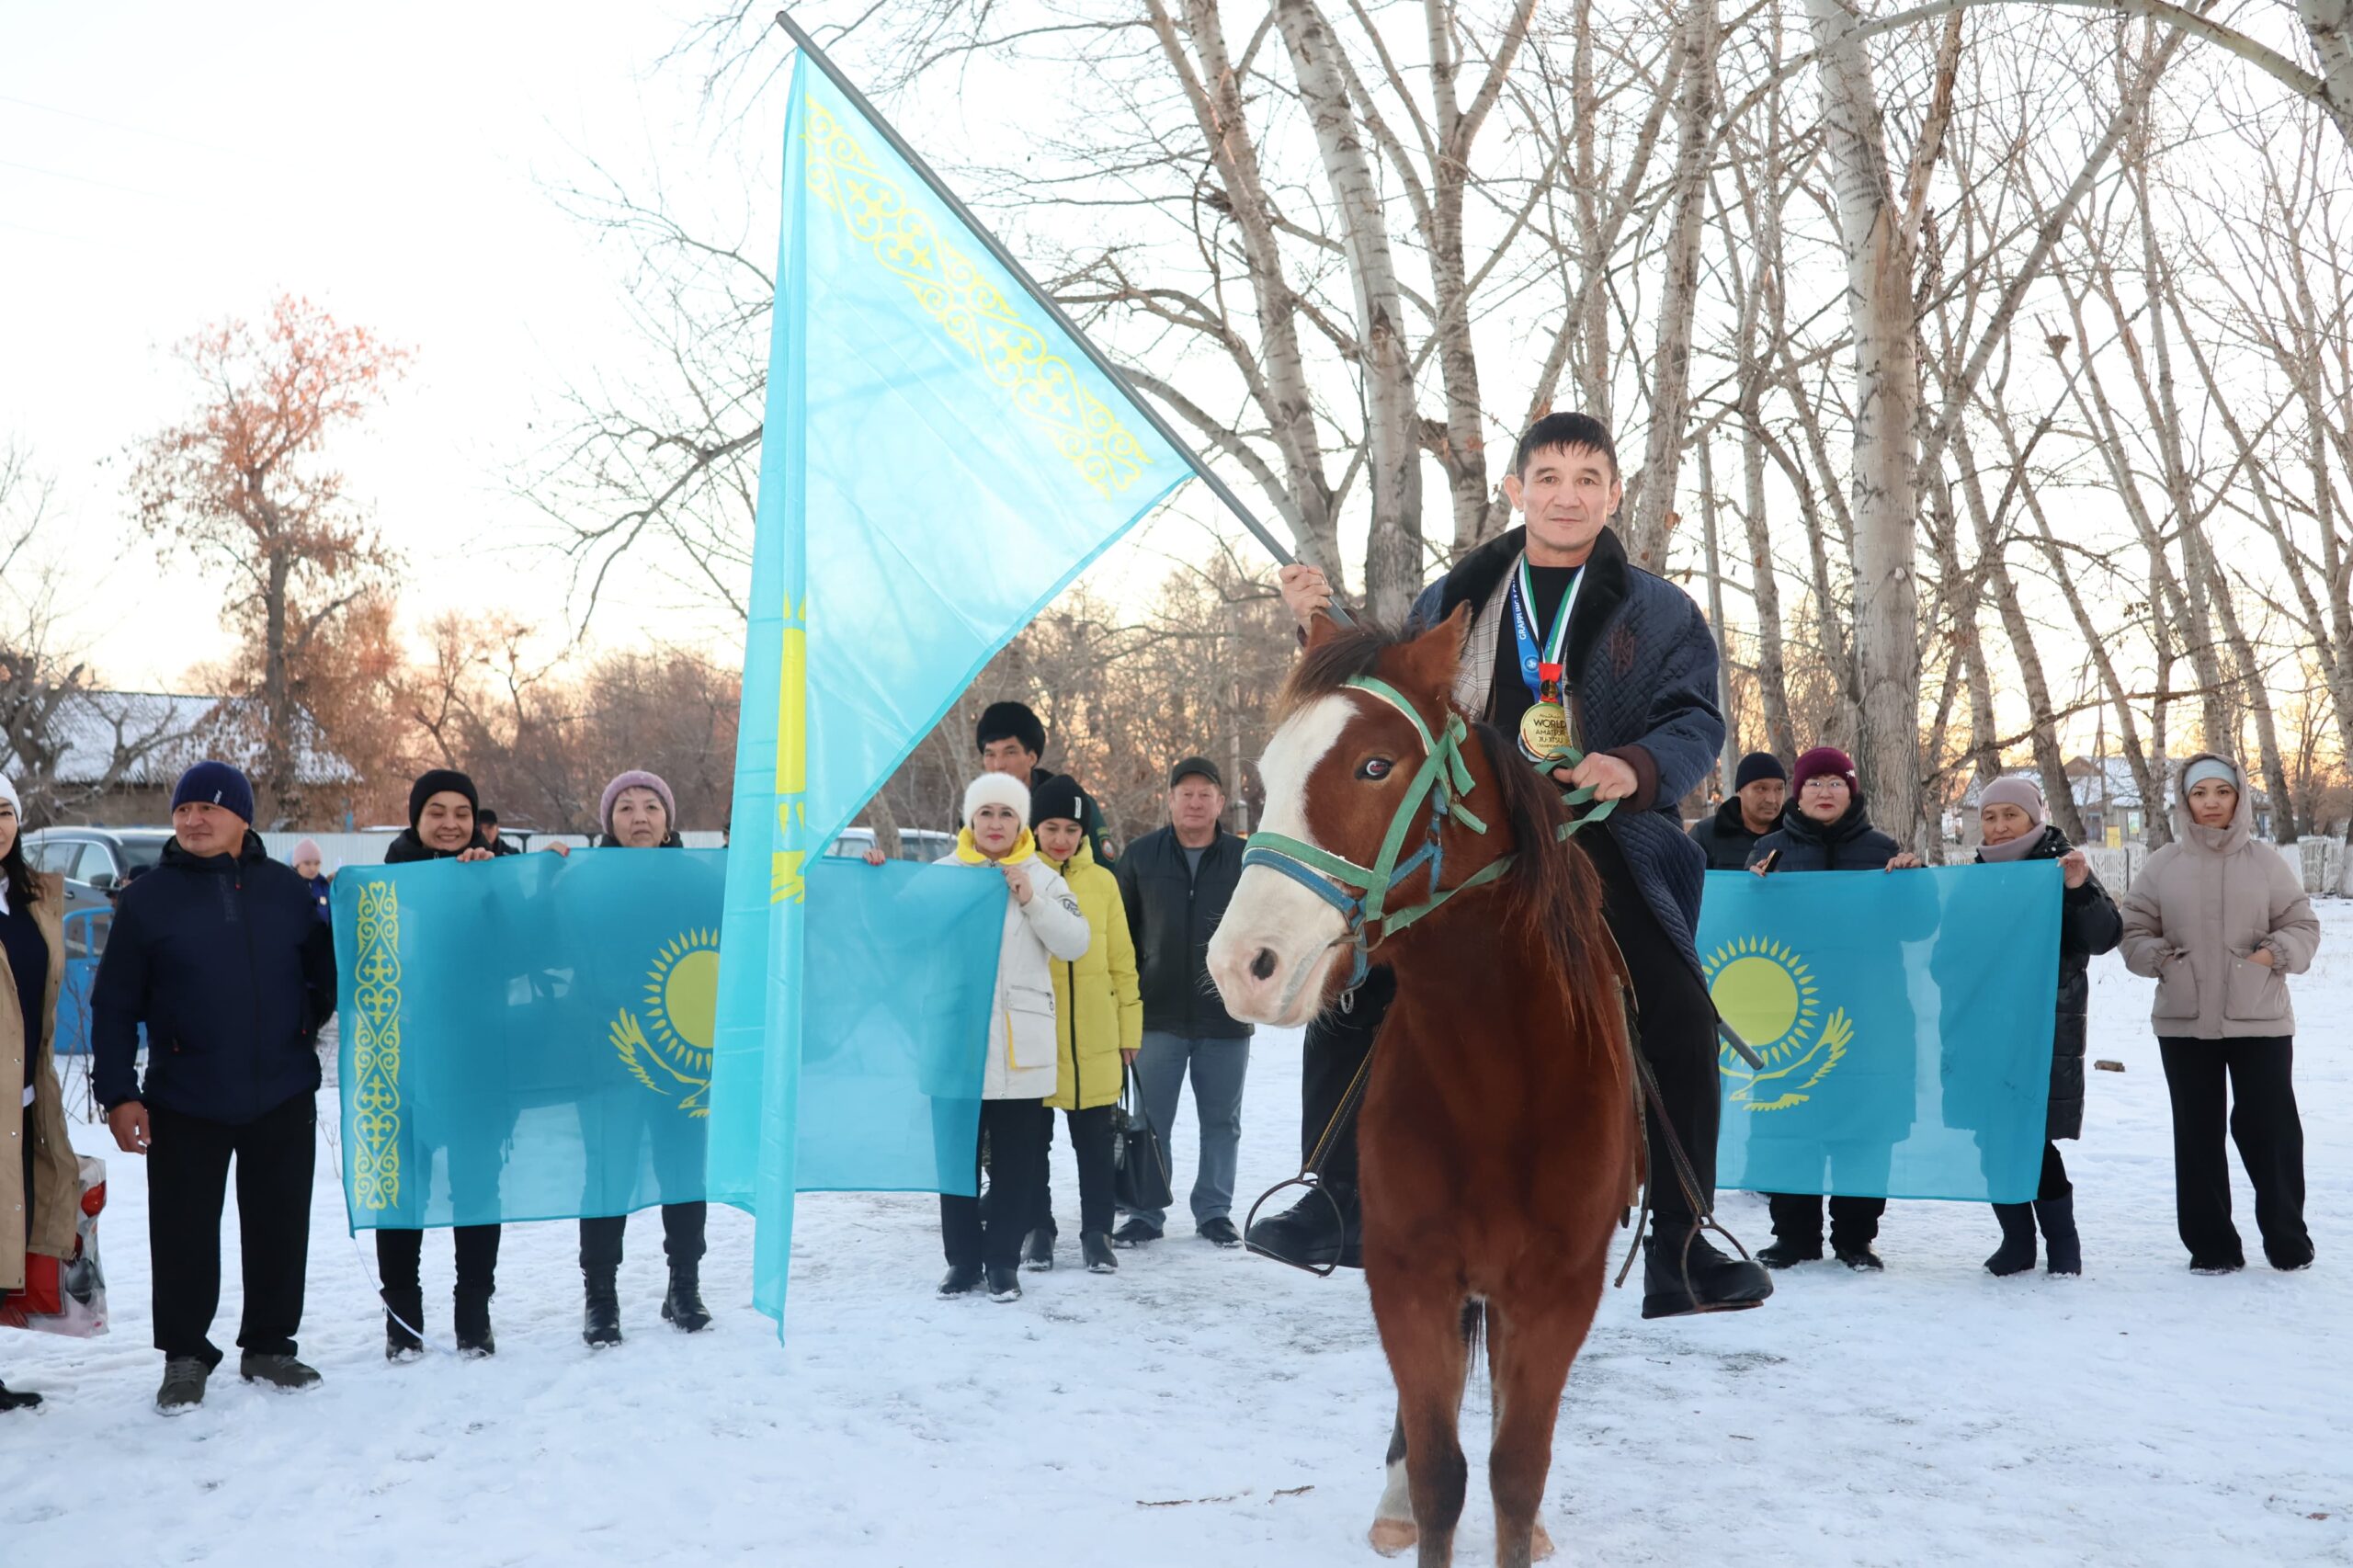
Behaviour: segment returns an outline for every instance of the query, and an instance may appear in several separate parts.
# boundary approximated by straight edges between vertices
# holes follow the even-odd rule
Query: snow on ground
[[[642,1564],[668,1562],[1273,1564],[1362,1563],[1392,1403],[1360,1278],[1322,1280],[1199,1242],[1183,1222],[1109,1278],[1074,1268],[1075,1186],[1065,1142],[1056,1142],[1064,1267],[1026,1280],[1020,1303],[938,1302],[935,1204],[904,1197],[810,1197],[803,1205],[787,1348],[747,1307],[749,1221],[715,1210],[707,1279],[718,1325],[694,1339],[659,1324],[659,1224],[639,1218],[624,1278],[626,1346],[594,1356],[580,1342],[574,1230],[568,1222],[510,1227],[501,1262],[495,1358],[387,1367],[369,1275],[347,1236],[334,1164],[322,1147],[303,1348],[327,1383],[305,1396],[267,1395],[223,1372],[200,1413],[166,1422],[150,1410],[161,1359],[149,1348],[143,1170],[108,1151],[112,1199],[102,1227],[116,1330],[97,1343],[0,1336],[0,1377],[50,1396],[39,1415],[0,1416],[0,1539],[22,1563]],[[2353,1340],[2345,1328],[2353,1274],[2353,903],[2329,902],[2319,968],[2296,984],[2316,1269],[2195,1278],[2173,1232],[2168,1108],[2141,982],[2107,959],[2095,969],[2093,1052],[2128,1069],[2094,1074],[2087,1140],[2069,1146],[2090,1271],[2079,1280],[1992,1279],[1979,1267],[1995,1234],[1982,1206],[1896,1203],[1882,1232],[1883,1278],[1818,1265],[1787,1274],[1762,1312],[1646,1325],[1634,1288],[1610,1293],[1564,1400],[1547,1514],[1571,1563],[2353,1563]],[[1294,1168],[1299,1040],[1273,1033],[1259,1039],[1245,1117],[1243,1203]],[[1474,1476],[1460,1559],[1491,1561],[1481,1392],[1465,1415]],[[1723,1217],[1753,1248],[1768,1236],[1762,1199],[1728,1194]],[[447,1335],[449,1251],[427,1245],[431,1328]],[[238,1306],[233,1217],[217,1343],[233,1346]],[[2250,1254],[2259,1257],[2243,1178],[2236,1199]],[[1191,1169],[1189,1127],[1178,1130],[1179,1176]]]

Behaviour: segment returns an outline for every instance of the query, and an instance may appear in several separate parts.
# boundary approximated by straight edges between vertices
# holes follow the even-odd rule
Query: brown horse
[[[1279,724],[1262,761],[1267,812],[1209,953],[1209,971],[1235,1017],[1297,1027],[1354,986],[1369,949],[1395,971],[1396,994],[1376,1039],[1359,1121],[1364,1269],[1400,1403],[1388,1494],[1372,1529],[1373,1545],[1392,1553],[1418,1540],[1424,1568],[1449,1562],[1468,1476],[1457,1425],[1472,1350],[1483,1328],[1495,1404],[1489,1475],[1497,1521],[1497,1562],[1515,1568],[1551,1550],[1538,1517],[1565,1378],[1597,1311],[1613,1233],[1639,1179],[1638,1134],[1618,955],[1602,922],[1598,880],[1582,851],[1561,836],[1569,813],[1559,794],[1492,728],[1467,726],[1448,699],[1467,623],[1461,614],[1410,642],[1316,620],[1307,653],[1279,698]]]

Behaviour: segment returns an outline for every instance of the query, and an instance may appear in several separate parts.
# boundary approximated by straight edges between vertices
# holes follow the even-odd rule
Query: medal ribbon
[[[1584,574],[1581,566],[1572,579],[1540,649],[1533,631],[1534,593],[1528,558],[1524,552],[1517,564],[1511,608],[1519,656],[1520,673],[1532,699],[1539,699],[1545,670],[1549,667],[1555,681],[1564,678],[1563,653],[1574,604],[1582,586]]]

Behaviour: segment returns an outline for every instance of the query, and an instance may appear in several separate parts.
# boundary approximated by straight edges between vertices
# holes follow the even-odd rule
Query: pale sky
[[[643,354],[620,312],[625,257],[556,208],[550,185],[581,174],[586,155],[740,200],[734,160],[697,120],[691,73],[655,77],[651,67],[680,30],[669,7],[597,0],[559,7],[435,4],[365,7],[254,0],[226,9],[143,3],[78,6],[0,0],[0,441],[14,437],[56,482],[57,549],[70,567],[72,632],[114,685],[173,686],[191,663],[223,652],[219,588],[132,536],[122,489],[127,445],[185,415],[195,403],[169,347],[201,326],[232,314],[259,317],[278,290],[298,292],[416,351],[411,372],[363,431],[334,450],[406,563],[404,619],[415,626],[443,608],[506,609],[556,631],[563,621],[562,565],[529,547],[548,538],[545,519],[506,488],[516,464],[549,429],[565,382]],[[604,641],[708,639],[710,621],[640,583],[621,613],[597,622]],[[757,245],[773,247],[773,194]]]

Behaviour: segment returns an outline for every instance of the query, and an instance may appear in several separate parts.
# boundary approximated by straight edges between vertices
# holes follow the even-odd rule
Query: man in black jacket
[[[1240,876],[1243,843],[1220,825],[1226,802],[1220,771],[1209,759],[1193,756],[1171,769],[1168,797],[1171,824],[1137,839],[1114,866],[1136,952],[1145,1023],[1136,1069],[1146,1114],[1165,1141],[1168,1137],[1188,1069],[1200,1131],[1199,1165],[1189,1199],[1199,1234],[1221,1246],[1239,1246],[1242,1237],[1231,1218],[1251,1027],[1229,1017],[1206,977],[1206,949]],[[1161,1238],[1165,1212],[1130,1210],[1113,1241],[1130,1247]]]
[[[1779,759],[1768,751],[1744,756],[1736,767],[1733,795],[1726,799],[1712,815],[1692,825],[1688,835],[1704,852],[1709,870],[1744,870],[1756,839],[1777,829],[1789,793],[1786,772]]]
[[[292,868],[271,859],[251,826],[252,787],[233,767],[207,760],[188,770],[174,790],[172,838],[154,869],[123,892],[92,995],[96,1086],[119,1148],[147,1156],[154,1345],[167,1357],[158,1411],[176,1415],[201,1403],[207,1379],[222,1357],[208,1337],[220,1290],[220,1226],[231,1159],[236,1163],[244,1284],[241,1376],[287,1390],[315,1386],[320,1376],[296,1358],[315,1156],[315,1093],[322,1082],[315,1036],[335,1007],[336,979],[330,927],[315,918],[313,892]],[[145,1025],[150,1056],[143,1086],[135,1071],[141,1025]]]

